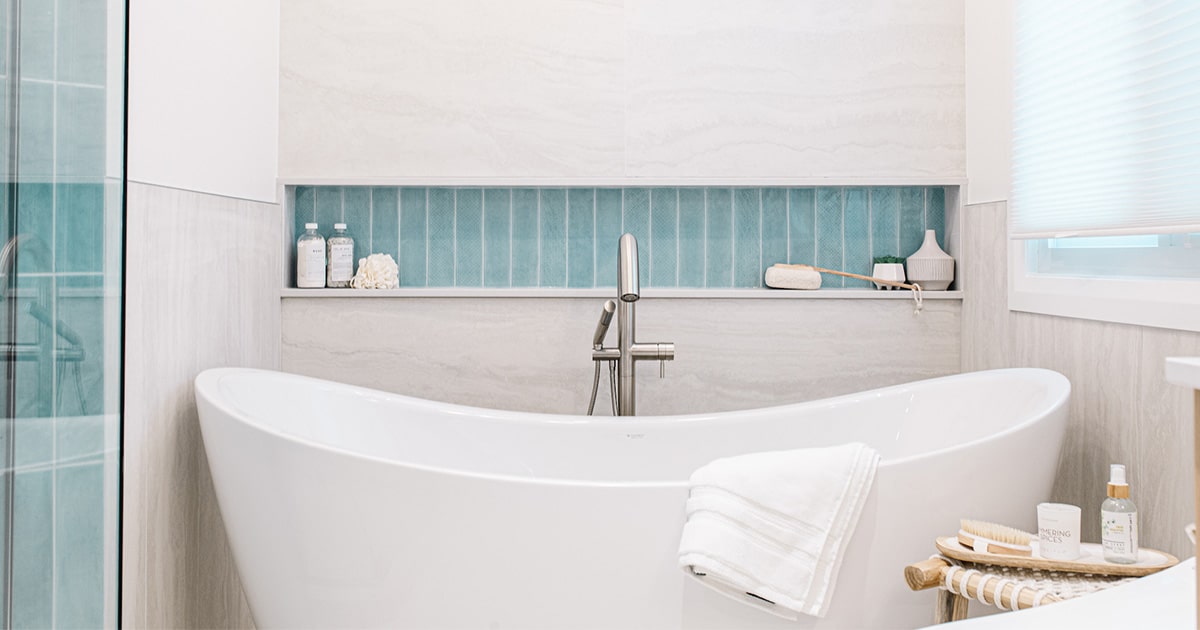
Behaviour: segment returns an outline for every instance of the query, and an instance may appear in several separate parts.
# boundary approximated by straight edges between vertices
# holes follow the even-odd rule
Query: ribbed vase
[[[924,243],[916,252],[907,258],[906,271],[908,282],[919,284],[923,290],[946,290],[954,279],[954,258],[941,249],[937,243],[934,230],[926,230]]]

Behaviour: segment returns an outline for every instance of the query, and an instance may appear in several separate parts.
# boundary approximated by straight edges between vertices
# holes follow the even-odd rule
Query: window
[[[1200,331],[1200,3],[1193,0],[1158,1],[1018,0],[1015,16],[1013,114],[1013,181],[1010,202],[1010,307],[1017,310]]]

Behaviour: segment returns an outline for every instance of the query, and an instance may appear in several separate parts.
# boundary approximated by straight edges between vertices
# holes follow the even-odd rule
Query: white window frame
[[[1015,311],[1127,324],[1200,332],[1200,279],[1139,279],[1071,276],[1031,273],[1027,266],[1026,247],[1031,241],[1009,240],[1008,302],[1010,311]]]

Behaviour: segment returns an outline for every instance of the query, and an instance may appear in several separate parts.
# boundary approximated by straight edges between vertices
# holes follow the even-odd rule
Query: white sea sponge
[[[393,289],[398,287],[398,265],[389,254],[376,253],[359,260],[357,272],[351,281],[351,287],[358,289]]]

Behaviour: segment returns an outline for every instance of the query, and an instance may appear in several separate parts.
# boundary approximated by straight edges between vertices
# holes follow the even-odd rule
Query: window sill
[[[1056,276],[1028,274],[1024,267],[1025,256],[1024,241],[1011,241],[1009,255],[1009,310],[1015,311],[1186,331],[1200,332],[1200,279],[1132,279]]]

